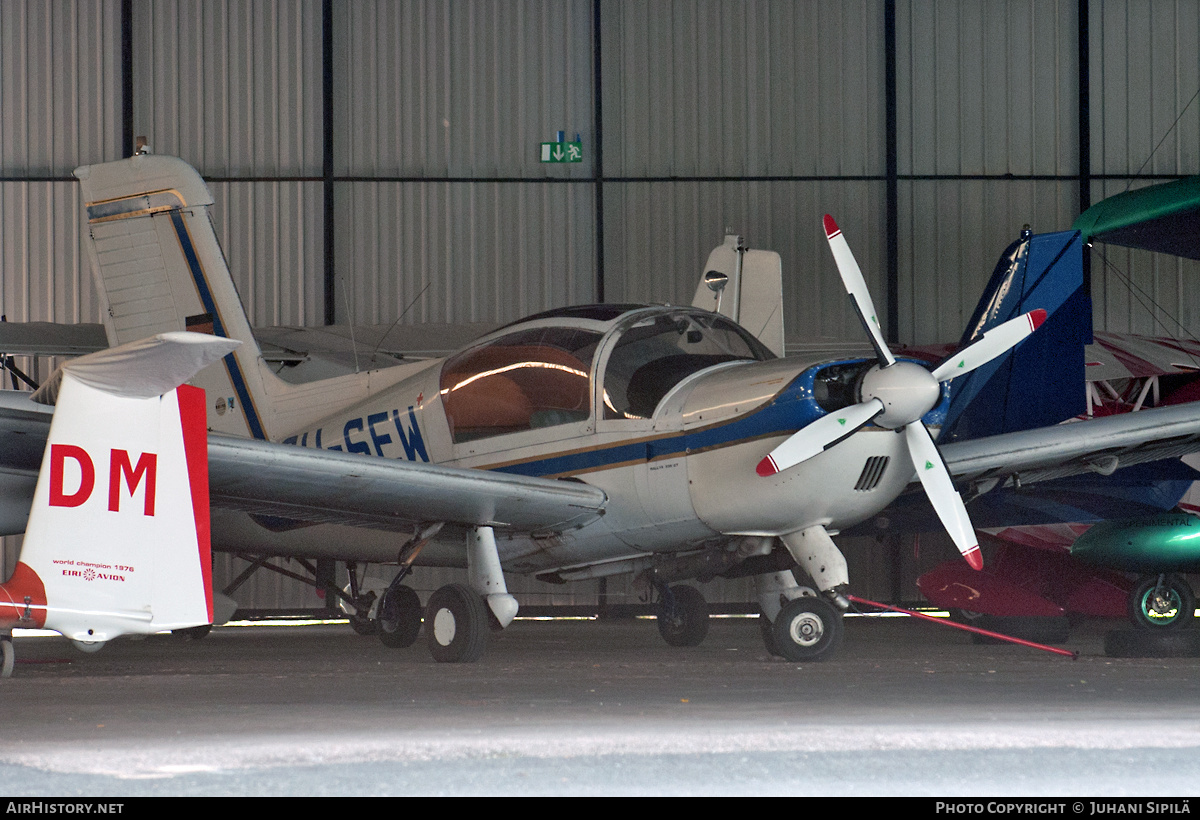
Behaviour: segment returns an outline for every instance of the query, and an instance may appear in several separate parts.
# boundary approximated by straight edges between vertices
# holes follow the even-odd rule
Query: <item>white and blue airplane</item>
[[[111,347],[188,329],[242,342],[190,382],[206,390],[213,549],[244,553],[393,565],[400,568],[372,610],[379,638],[393,647],[413,644],[424,624],[430,652],[437,661],[466,662],[481,657],[492,624],[507,628],[519,609],[504,580],[507,572],[565,581],[632,573],[659,592],[661,634],[672,645],[699,644],[707,630],[707,607],[697,588],[675,582],[725,573],[754,577],[768,651],[792,660],[824,660],[840,645],[849,576],[833,535],[875,515],[918,481],[958,548],[973,568],[981,565],[979,548],[957,483],[975,494],[997,486],[1163,458],[1200,446],[1200,405],[1175,407],[936,446],[928,428],[948,399],[947,381],[1002,355],[1035,330],[1047,313],[1037,309],[996,325],[936,368],[895,358],[885,343],[866,284],[843,235],[828,215],[823,224],[838,268],[875,351],[874,358],[783,357],[779,256],[729,240],[712,253],[693,306],[592,305],[547,311],[491,332],[451,356],[298,384],[281,381],[260,353],[209,219],[212,197],[197,172],[177,158],[145,155],[79,169],[89,246]],[[8,432],[0,449],[0,532],[21,532],[41,445],[36,430],[46,411],[11,393],[0,407],[0,431]],[[466,567],[468,582],[436,589],[424,606],[404,581],[412,565]],[[791,572],[797,565],[811,581],[802,587]]]

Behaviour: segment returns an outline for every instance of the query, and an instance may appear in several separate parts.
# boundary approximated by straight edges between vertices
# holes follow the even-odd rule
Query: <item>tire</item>
[[[15,664],[15,652],[11,637],[0,638],[0,678],[8,678],[12,676]]]
[[[681,585],[671,587],[667,596],[661,601],[657,621],[659,631],[664,640],[670,645],[680,647],[697,646],[705,639],[709,628],[709,620],[707,603],[699,590],[691,586]]]
[[[1110,630],[1105,637],[1104,648],[1106,656],[1121,658],[1167,658],[1200,657],[1200,630],[1173,629],[1153,631],[1145,629]]]
[[[451,584],[438,589],[429,599],[425,617],[427,639],[430,652],[435,660],[442,663],[469,663],[480,659],[485,648],[489,631],[487,607],[482,597],[469,587],[461,584]]]
[[[1189,584],[1182,576],[1173,574],[1164,576],[1161,590],[1158,583],[1158,576],[1147,576],[1141,579],[1131,592],[1128,604],[1128,614],[1131,621],[1140,629],[1155,630],[1181,629],[1190,626],[1194,620],[1195,597]]]
[[[759,622],[759,628],[767,653],[774,657],[782,657],[778,647],[775,641],[772,624],[765,614],[760,613]]]
[[[383,593],[377,608],[378,615],[375,621],[375,631],[382,643],[391,648],[405,648],[411,646],[418,638],[422,621],[422,607],[417,593],[409,587],[400,585],[388,589]]]
[[[823,661],[830,657],[841,644],[843,637],[842,614],[822,598],[800,597],[785,604],[772,626],[772,632],[776,646],[781,656],[790,661]]]

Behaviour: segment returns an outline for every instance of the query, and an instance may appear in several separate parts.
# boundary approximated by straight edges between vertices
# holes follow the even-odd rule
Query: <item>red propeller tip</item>
[[[1037,330],[1045,320],[1047,316],[1047,312],[1043,309],[1036,309],[1028,313],[1031,326],[1031,332]]]
[[[837,224],[831,215],[826,214],[824,217],[824,229],[827,235],[827,238],[830,239],[837,235],[840,231]]]
[[[977,544],[969,550],[963,553],[963,556],[971,568],[978,571],[983,569],[983,562],[981,550]]]
[[[779,472],[777,466],[769,454],[760,461],[756,468],[757,474],[762,477],[773,475]]]

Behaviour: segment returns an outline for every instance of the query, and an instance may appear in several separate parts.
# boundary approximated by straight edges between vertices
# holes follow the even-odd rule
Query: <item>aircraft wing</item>
[[[0,391],[0,471],[36,475],[40,467],[53,411],[52,407],[32,402],[30,391]]]
[[[544,479],[379,458],[209,434],[209,479],[212,506],[309,523],[339,523],[386,530],[409,530],[413,523],[441,522],[532,531],[559,531],[587,524],[602,515],[608,498],[602,490],[579,482]],[[30,401],[28,392],[2,391],[0,395],[0,473],[35,478],[40,466],[53,408]]]
[[[1125,192],[1109,197],[1093,205],[1076,219],[1074,228],[1081,231],[1087,242],[1100,242],[1142,249],[1200,260],[1200,190],[1200,177],[1192,177]]]
[[[981,482],[992,479],[1008,483],[1026,484],[1090,472],[1108,475],[1121,467],[1182,456],[1200,450],[1200,403],[1188,403],[999,435],[944,445],[939,449],[955,481]]]
[[[602,490],[582,483],[529,477],[341,453],[212,434],[209,439],[209,476],[212,505],[311,523],[341,523],[380,529],[409,529],[414,522],[442,522],[532,531],[559,531],[585,525],[601,516],[608,499]]]

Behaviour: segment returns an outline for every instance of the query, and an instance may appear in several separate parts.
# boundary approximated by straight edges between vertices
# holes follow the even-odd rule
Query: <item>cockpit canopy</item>
[[[660,402],[670,390],[690,375],[718,364],[734,361],[761,361],[775,357],[760,342],[739,326],[718,314],[705,311],[676,309],[667,310],[635,319],[613,332],[617,337],[605,364],[603,380],[604,392],[604,418],[651,418]]]
[[[734,361],[762,361],[775,356],[751,334],[719,314],[690,308],[631,308],[627,306],[596,306],[545,313],[498,331],[496,335],[446,361],[443,367],[440,387],[447,418],[455,443],[585,421],[591,418],[596,382],[601,384],[604,419],[648,419],[665,395],[686,377],[718,364]]]

